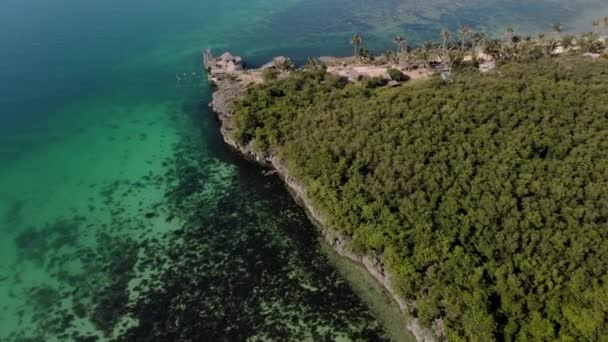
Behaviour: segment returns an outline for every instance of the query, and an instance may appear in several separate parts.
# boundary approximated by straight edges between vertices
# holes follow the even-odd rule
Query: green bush
[[[371,77],[367,78],[363,78],[362,82],[365,88],[369,89],[373,89],[384,86],[388,83],[388,82],[389,81],[382,77]]]
[[[387,72],[392,80],[396,81],[401,82],[409,80],[409,77],[399,70],[395,68],[389,68],[387,71]]]
[[[327,86],[331,88],[342,89],[347,86],[349,82],[346,77],[337,76],[335,75],[327,74],[325,77],[325,81]]]
[[[270,82],[277,79],[277,78],[280,73],[281,72],[276,69],[272,68],[267,68],[269,69],[265,69],[262,71],[262,75],[264,82]]]

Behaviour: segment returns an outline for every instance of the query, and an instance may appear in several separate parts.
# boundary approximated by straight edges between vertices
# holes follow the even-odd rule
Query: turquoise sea
[[[201,69],[201,52],[206,47],[241,55],[254,67],[280,53],[301,62],[310,56],[351,53],[347,38],[355,31],[363,33],[364,44],[377,53],[391,47],[392,36],[404,34],[413,45],[438,37],[439,28],[469,24],[480,30],[499,34],[508,24],[529,33],[548,30],[551,22],[560,21],[572,30],[589,29],[591,17],[608,9],[605,1],[428,0],[176,0],[84,1],[2,0],[0,8],[0,341],[123,341],[362,340],[412,340],[395,305],[355,266],[340,259],[319,241],[311,224],[275,176],[264,176],[260,167],[246,161],[222,144],[217,121],[207,105],[211,90]]]

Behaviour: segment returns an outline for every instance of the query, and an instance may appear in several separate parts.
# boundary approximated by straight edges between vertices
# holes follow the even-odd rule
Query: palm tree
[[[483,52],[492,56],[496,58],[499,57],[507,59],[510,59],[511,57],[510,49],[498,39],[491,39],[486,42],[484,47]]]
[[[506,30],[506,34],[505,37],[507,45],[509,45],[510,46],[513,42],[514,35],[515,31],[513,27],[509,26]]]
[[[416,58],[417,62],[422,64],[425,69],[428,69],[429,67],[430,62],[431,58],[431,54],[428,48],[428,46],[424,46],[417,49],[417,53]]]
[[[459,33],[461,40],[461,49],[464,50],[466,45],[466,41],[469,35],[470,36],[471,35],[473,31],[471,27],[466,25],[461,27],[460,26]]]
[[[473,46],[474,50],[479,48],[483,50],[486,46],[489,40],[489,39],[485,33],[474,33],[472,36]]]
[[[593,20],[592,23],[593,28],[594,32],[598,32],[599,31],[599,27],[600,27],[602,23],[600,19],[596,19],[598,20]]]
[[[541,50],[543,55],[546,57],[550,56],[554,50],[556,46],[556,40],[552,38],[546,39],[546,35],[543,33],[539,33],[538,36],[538,42],[537,47]]]
[[[307,60],[307,61],[304,66],[304,68],[311,69],[315,69],[322,66],[322,65],[318,59],[309,57]]]
[[[359,50],[358,55],[362,60],[366,60],[369,61],[373,60],[373,57],[368,49],[361,47]]]
[[[445,52],[447,49],[447,44],[451,36],[451,32],[446,28],[445,28],[441,30],[440,35],[442,39],[442,48]]]
[[[397,50],[396,54],[397,58],[405,49],[406,51],[405,45],[406,41],[402,36],[398,36],[394,38],[394,42],[397,46]]]
[[[448,65],[448,73],[451,73],[452,69],[454,65],[459,65],[462,61],[464,57],[464,52],[459,49],[448,49],[445,54],[445,58],[447,59]]]
[[[592,32],[588,32],[581,35],[581,40],[580,38],[579,44],[583,51],[590,52],[599,52],[603,49],[602,48],[598,48],[597,44],[596,44],[599,38],[598,34]]]
[[[354,45],[354,57],[356,60],[359,56],[360,45],[362,44],[362,38],[360,34],[359,33],[355,33],[351,38],[350,43]]]
[[[559,37],[560,37],[562,32],[563,32],[564,28],[562,24],[558,22],[557,22],[553,24],[552,23],[552,28],[554,33]]]
[[[383,57],[386,62],[389,63],[393,62],[395,59],[395,53],[392,51],[387,49],[383,54]]]
[[[286,57],[279,57],[275,58],[275,64],[278,70],[287,71],[293,70],[295,69],[295,65],[291,59]]]
[[[542,49],[545,45],[546,41],[546,34],[544,33],[538,33],[537,38],[537,45],[541,47]]]

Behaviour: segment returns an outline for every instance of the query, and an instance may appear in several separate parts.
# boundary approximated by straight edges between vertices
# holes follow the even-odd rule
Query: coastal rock
[[[480,64],[479,65],[479,69],[481,73],[486,73],[496,69],[496,63],[493,59],[492,61],[487,61]]]
[[[561,46],[557,46],[552,52],[553,55],[557,55],[565,53],[567,51],[564,47],[560,45]]]
[[[407,326],[408,330],[415,336],[418,342],[432,342],[437,341],[435,337],[428,329],[424,329],[418,318],[412,318],[408,321]]]
[[[215,82],[217,89],[212,95],[212,101],[209,105],[220,115],[230,115],[232,107],[232,100],[237,97],[245,93],[246,88],[242,84],[228,80],[220,79],[216,79]]]
[[[281,69],[286,65],[290,63],[290,61],[287,57],[283,56],[278,56],[273,58],[273,60],[265,64],[259,68],[260,70],[273,69]]]
[[[345,66],[345,65],[353,62],[355,58],[351,57],[340,57],[326,56],[322,56],[318,58],[319,62],[329,67],[332,66]]]
[[[244,70],[244,66],[242,58],[233,56],[233,55],[227,52],[221,55],[220,57],[214,58],[212,54],[210,49],[206,49],[203,55],[203,60],[204,66],[208,73],[210,79],[215,80],[221,79],[227,75],[230,75],[240,71]]]
[[[477,51],[476,53],[472,54],[468,54],[463,57],[462,61],[465,62],[470,62],[477,61],[483,63],[485,63],[495,61],[495,57],[493,55],[486,53],[482,51]],[[438,60],[441,62],[441,59]]]
[[[601,57],[601,54],[597,53],[592,53],[588,52],[581,55],[584,57],[593,59],[597,59]]]
[[[495,57],[492,55],[488,53],[482,52],[478,52],[477,56],[477,60],[479,61],[486,62],[491,62],[495,61]]]

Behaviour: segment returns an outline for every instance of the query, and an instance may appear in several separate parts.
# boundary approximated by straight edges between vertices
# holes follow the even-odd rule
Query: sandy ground
[[[355,64],[353,65],[329,66],[326,72],[347,78],[352,82],[356,81],[361,77],[375,77],[390,78],[387,72],[388,69],[393,68],[400,70],[405,75],[409,76],[410,80],[418,80],[427,78],[431,75],[431,71],[427,69],[421,68],[414,70],[409,70],[401,65],[393,64],[384,64],[380,65],[366,64]]]
[[[263,79],[262,72],[261,71],[253,70],[248,70],[238,75],[238,78],[242,83],[247,85],[252,84],[259,84],[263,83]]]

